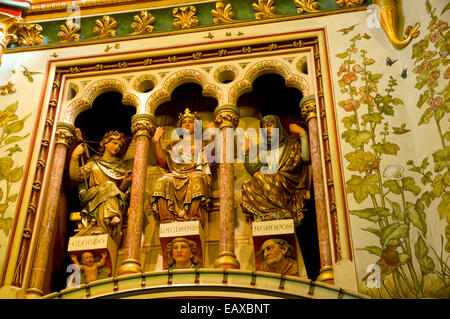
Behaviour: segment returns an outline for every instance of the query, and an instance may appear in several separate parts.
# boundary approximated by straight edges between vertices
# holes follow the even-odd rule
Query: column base
[[[234,252],[228,251],[224,251],[226,252],[221,252],[216,259],[214,263],[214,267],[216,268],[227,269],[238,269],[240,268],[240,264],[235,255]]]
[[[122,264],[119,268],[118,270],[118,274],[119,276],[131,274],[139,273],[143,272],[142,271],[139,260],[134,259],[125,259]]]
[[[30,288],[29,290],[28,288],[26,295],[25,294],[25,299],[39,299],[43,296],[44,292],[39,289],[35,288]]]
[[[325,266],[320,269],[320,273],[316,280],[316,281],[323,282],[330,284],[334,284],[334,275],[332,266],[328,265],[329,266]]]

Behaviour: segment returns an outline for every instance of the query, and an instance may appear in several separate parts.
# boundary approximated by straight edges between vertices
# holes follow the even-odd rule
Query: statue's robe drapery
[[[250,163],[247,156],[245,166],[248,172],[252,175],[251,179],[243,183],[242,188],[241,206],[244,212],[248,214],[254,221],[260,221],[293,218],[296,226],[300,224],[304,216],[305,208],[305,199],[309,198],[310,173],[309,168],[302,160],[302,146],[296,139],[289,137],[283,129],[280,129],[280,139],[278,144],[273,147],[269,147],[268,151],[259,154],[256,163]],[[279,120],[276,116],[276,127],[282,128]],[[263,170],[268,168],[268,172]]]
[[[88,217],[88,220],[95,221],[84,226],[76,236],[83,236],[97,234],[110,234],[113,239],[116,243],[120,242],[122,221],[128,199],[128,195],[120,190],[118,186],[124,178],[126,173],[130,169],[121,159],[109,160],[105,160],[98,157],[94,157],[83,166],[79,168],[79,176],[85,176],[89,187],[86,187],[85,182],[79,185],[80,190],[79,194],[82,207],[82,217]],[[120,219],[120,224],[113,226],[109,225],[105,222],[106,218],[110,220],[116,216]],[[82,178],[80,182],[85,181]]]
[[[181,141],[172,141],[164,150],[167,156],[167,164],[169,172],[157,180],[153,187],[151,205],[153,212],[162,223],[180,221],[199,220],[204,228],[206,220],[207,207],[211,196],[210,182],[211,183],[210,169],[204,158],[204,154],[200,150],[196,159],[194,159],[194,148],[190,148],[188,152]]]

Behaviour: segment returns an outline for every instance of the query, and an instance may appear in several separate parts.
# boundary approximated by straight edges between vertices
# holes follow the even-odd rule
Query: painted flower
[[[440,51],[439,53],[441,58],[445,58],[448,54],[448,51]]]
[[[437,97],[433,99],[430,99],[428,103],[434,111],[435,111],[441,107],[443,103],[443,98],[440,96]]]
[[[444,73],[444,79],[450,79],[450,67],[448,67],[446,71]]]
[[[357,65],[354,65],[352,69],[353,71],[353,72],[357,73],[364,74],[364,70],[359,64],[355,64]]]
[[[349,100],[344,101],[344,105],[343,107],[345,110],[350,112],[351,111],[357,110],[360,106],[360,102],[356,100],[351,99],[347,99]]]
[[[438,41],[441,37],[441,35],[439,31],[435,31],[431,36],[431,42],[433,42],[433,43]]]
[[[355,81],[357,80],[357,76],[352,72],[349,72],[345,74],[342,78],[342,79],[346,84],[350,84]]]
[[[341,75],[344,74],[342,73],[346,71],[346,64],[342,64],[337,75],[339,76],[337,77],[341,77]]]
[[[429,81],[432,82],[437,81],[440,76],[440,71],[438,70],[433,71],[431,72]]]
[[[383,173],[383,176],[391,180],[401,180],[403,176],[402,175],[402,171],[403,173],[404,169],[402,166],[396,165],[391,165],[386,167]]]
[[[420,64],[419,69],[419,73],[422,73],[426,71],[426,70],[430,70],[431,68],[431,64],[428,60],[425,60]]]

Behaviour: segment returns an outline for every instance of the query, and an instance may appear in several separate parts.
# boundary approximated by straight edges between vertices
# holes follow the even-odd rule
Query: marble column
[[[240,265],[234,252],[234,147],[226,147],[234,145],[234,138],[233,129],[237,127],[239,119],[239,111],[234,105],[224,105],[216,108],[214,113],[215,123],[221,132],[222,139],[220,145],[221,145],[219,171],[220,211],[219,216],[219,253],[214,263],[214,268],[231,269],[239,269]]]
[[[316,109],[316,101],[315,96],[308,96],[303,98],[300,104],[302,115],[308,126],[308,132],[310,144],[311,160],[315,206],[320,255],[320,259],[321,267],[319,277],[315,280],[334,284],[334,279],[332,263],[332,258],[329,231],[327,215],[325,189],[324,178],[324,173],[321,156],[319,130]]]
[[[50,244],[56,231],[55,228],[57,217],[57,213],[58,200],[60,196],[63,174],[65,166],[67,151],[75,136],[75,127],[66,123],[58,122],[55,137],[55,148],[52,163],[49,183],[46,194],[46,199],[38,233],[37,246],[34,257],[30,280],[26,294],[27,299],[39,298],[44,294],[43,289],[49,256]]]
[[[145,114],[136,114],[132,119],[132,132],[134,136],[136,145],[132,181],[130,203],[128,211],[128,226],[124,243],[125,257],[118,271],[118,275],[123,275],[142,272],[140,261],[141,240],[143,229],[144,207],[146,180],[146,174],[147,170],[150,141],[155,131],[155,126],[156,120],[153,115]]]

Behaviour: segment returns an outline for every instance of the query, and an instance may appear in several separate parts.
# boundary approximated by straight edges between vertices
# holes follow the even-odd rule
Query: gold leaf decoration
[[[43,30],[41,25],[37,24],[21,24],[17,30],[18,44],[20,47],[27,46],[41,45],[44,41],[44,37],[40,34]]]
[[[155,22],[155,18],[147,11],[141,11],[140,15],[133,16],[135,21],[131,25],[134,31],[132,34],[151,33],[154,29],[154,28],[152,24]]]
[[[195,27],[198,25],[199,21],[198,17],[195,15],[197,11],[197,9],[193,6],[184,6],[182,7],[174,8],[172,12],[172,13],[175,18],[173,24],[173,25],[175,29],[183,29]]]
[[[294,0],[294,3],[298,9],[297,8],[297,13],[300,14],[302,14],[306,12],[318,12],[319,5],[317,1],[311,0]]]
[[[216,24],[221,24],[226,23],[233,22],[234,17],[234,13],[231,4],[226,5],[222,2],[220,1],[216,3],[216,8],[211,11],[212,16],[214,17],[213,22]]]
[[[101,22],[100,20],[96,20],[96,26],[93,31],[93,32],[98,35],[94,38],[105,38],[112,37],[116,36],[116,29],[118,25],[117,21],[113,18],[109,16],[103,16]]]
[[[16,90],[13,83],[10,81],[5,85],[0,86],[0,94],[3,95],[11,94],[16,92]]]
[[[79,41],[81,36],[78,32],[80,31],[80,27],[76,22],[75,24],[73,19],[68,19],[65,24],[60,26],[61,31],[59,31],[57,35],[60,41],[60,42],[64,42]]]
[[[339,7],[347,7],[345,8],[353,7],[357,5],[360,5],[364,3],[364,0],[337,0],[336,3]]]
[[[254,3],[252,5],[253,10],[256,12],[255,15],[256,19],[260,19],[271,18],[277,16],[276,11],[277,13],[277,10],[275,6],[275,1],[273,0],[258,0],[258,4]]]

